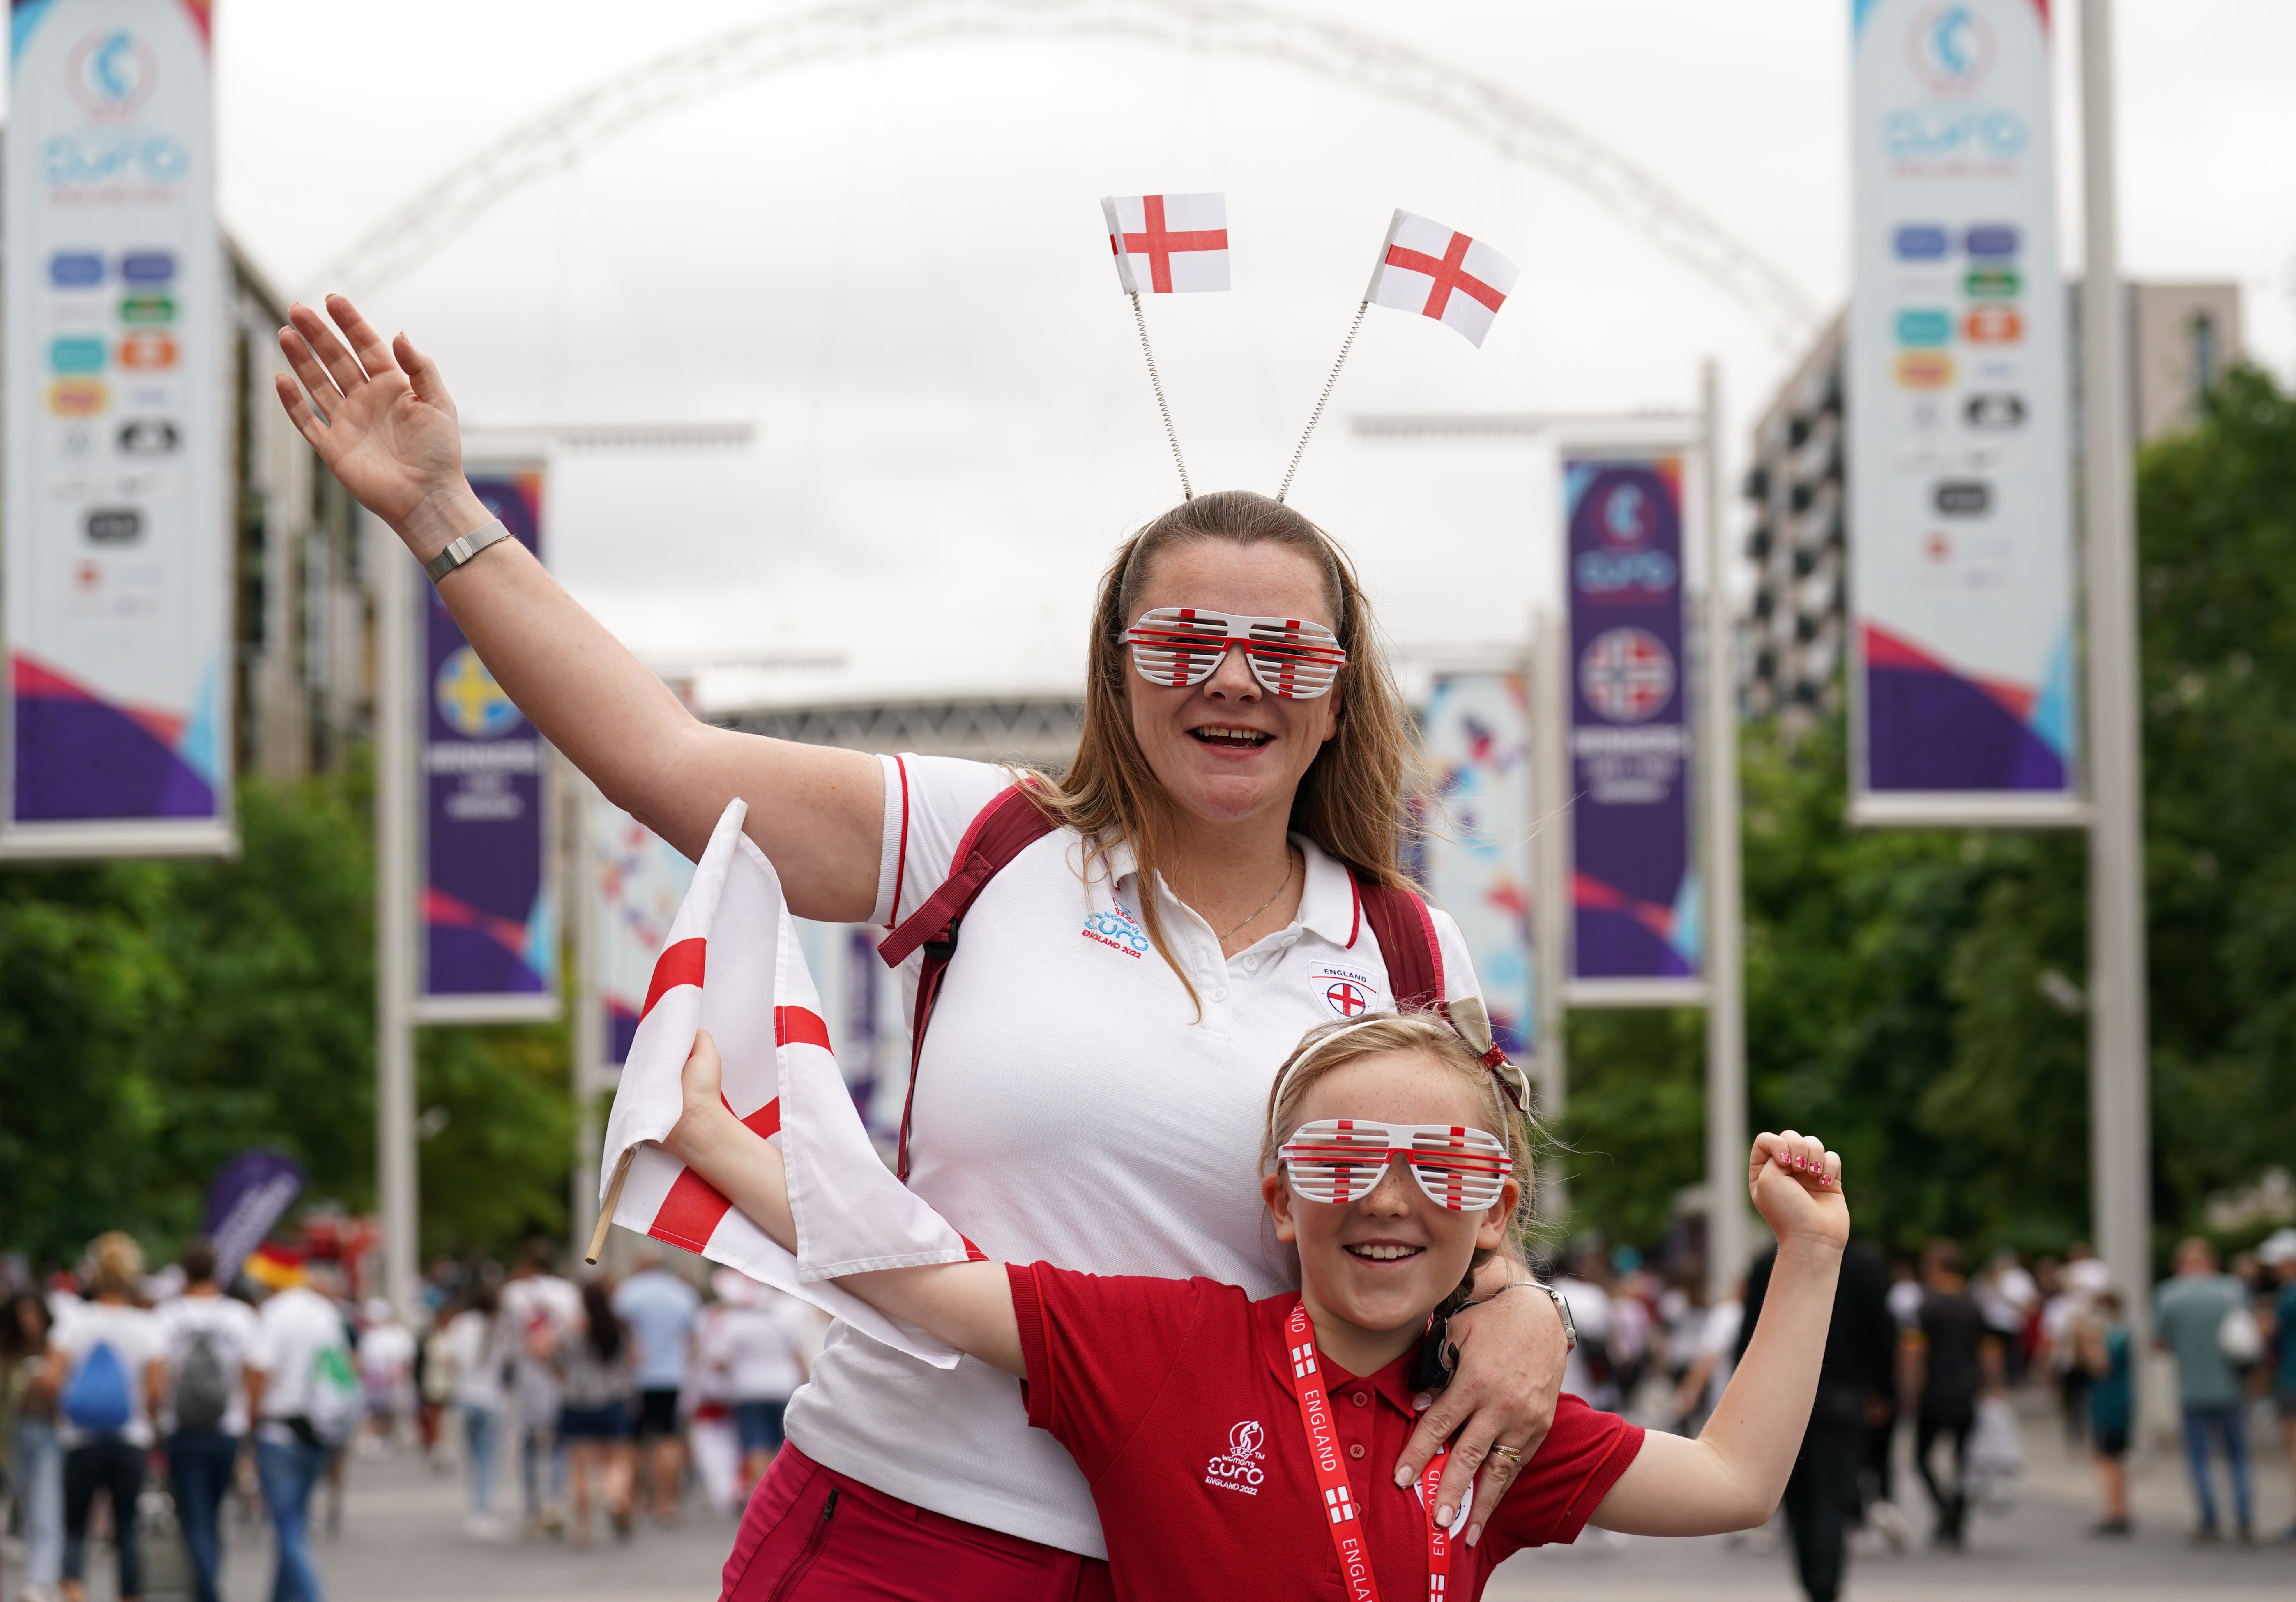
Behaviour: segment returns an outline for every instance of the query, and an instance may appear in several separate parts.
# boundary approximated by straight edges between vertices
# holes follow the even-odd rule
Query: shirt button
[[[1351,1443],[1349,1449],[1349,1455],[1355,1459],[1361,1459],[1365,1454],[1365,1450],[1361,1442]]]
[[[1244,957],[1242,965],[1247,973],[1255,972],[1259,963],[1259,958],[1256,956]]]
[[[1225,987],[1214,989],[1210,993],[1210,999],[1216,1002],[1223,1002],[1227,998],[1228,993]]]
[[[1368,1396],[1366,1393],[1359,1391],[1352,1394],[1353,1405],[1358,1408],[1368,1406]]]

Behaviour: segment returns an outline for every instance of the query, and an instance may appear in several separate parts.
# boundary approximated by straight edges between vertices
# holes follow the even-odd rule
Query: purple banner
[[[229,1287],[246,1256],[260,1245],[299,1194],[305,1182],[304,1170],[291,1159],[275,1152],[256,1149],[235,1155],[217,1172],[209,1193],[203,1229],[217,1254],[216,1283]]]
[[[1691,848],[1689,686],[1685,674],[1680,457],[1565,461],[1564,480],[1568,533],[1574,923],[1571,974],[1578,980],[1696,979],[1700,926]]]
[[[521,998],[509,1014],[528,1016],[555,997],[558,932],[545,855],[543,742],[480,661],[433,587],[426,587],[422,655],[424,695],[421,998],[472,1004]],[[472,476],[472,489],[514,537],[537,554],[542,475],[538,470]]]

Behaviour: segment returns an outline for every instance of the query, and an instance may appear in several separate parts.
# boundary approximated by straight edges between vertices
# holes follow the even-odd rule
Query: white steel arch
[[[568,167],[637,123],[806,65],[951,41],[1004,37],[1116,38],[1276,62],[1437,114],[1481,139],[1503,156],[1548,170],[1587,193],[1657,246],[1738,300],[1775,340],[1801,339],[1816,323],[1815,304],[1792,279],[1647,172],[1505,86],[1447,65],[1407,46],[1342,27],[1251,4],[1164,0],[852,0],[743,28],[665,55],[574,96],[455,167],[382,220],[325,267],[319,286],[362,295],[413,268],[512,191]]]

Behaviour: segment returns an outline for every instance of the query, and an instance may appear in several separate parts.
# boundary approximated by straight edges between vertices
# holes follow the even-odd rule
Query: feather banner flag
[[[1516,266],[1488,246],[1447,226],[1398,209],[1393,218],[1365,297],[1371,303],[1416,313],[1437,319],[1480,347],[1520,273]]]
[[[720,817],[659,957],[611,1114],[603,1154],[602,1201],[613,1223],[700,1253],[805,1300],[883,1343],[942,1367],[954,1366],[957,1353],[935,1337],[882,1313],[828,1281],[845,1273],[977,1259],[980,1253],[889,1171],[868,1137],[832,1053],[816,992],[771,862],[742,831],[747,804],[736,799]],[[751,1132],[780,1147],[784,1159],[800,1253],[784,1251],[713,1187],[659,1146],[682,1114],[682,1069],[701,1029],[709,1030],[723,1061],[722,1097]]]
[[[1229,291],[1229,237],[1226,223],[1224,193],[1103,197],[1101,202],[1122,292],[1128,294]]]

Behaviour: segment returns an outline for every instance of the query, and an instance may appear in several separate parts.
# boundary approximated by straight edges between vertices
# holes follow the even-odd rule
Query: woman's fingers
[[[402,332],[395,337],[391,348],[393,357],[408,378],[414,395],[423,402],[452,410],[452,404],[436,363],[415,349],[407,335]]]
[[[1490,1448],[1496,1438],[1496,1431],[1485,1422],[1486,1413],[1478,1413],[1451,1448],[1437,1492],[1435,1521],[1447,1528],[1475,1486],[1476,1475],[1490,1455]]]
[[[279,339],[280,349],[316,408],[332,418],[344,398],[327,368],[318,360],[308,341],[296,327],[280,329]]]
[[[1495,1440],[1485,1459],[1483,1469],[1475,1489],[1472,1519],[1465,1533],[1465,1544],[1472,1547],[1478,1543],[1492,1510],[1497,1508],[1533,1448],[1526,1442]]]
[[[324,451],[326,429],[304,397],[301,388],[286,374],[275,374],[275,388],[283,407],[294,425],[314,449]]]
[[[396,365],[388,345],[346,297],[338,293],[325,297],[327,313],[341,331],[352,354],[368,376],[391,369]]]
[[[320,313],[299,302],[290,307],[290,322],[308,343],[314,356],[323,366],[337,389],[347,395],[366,381],[367,374]]]

